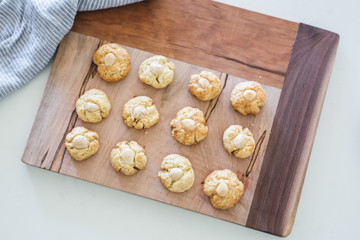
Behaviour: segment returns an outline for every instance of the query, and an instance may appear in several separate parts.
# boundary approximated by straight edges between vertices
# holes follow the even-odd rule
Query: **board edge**
[[[268,148],[265,153],[264,160],[261,170],[247,221],[245,226],[282,237],[286,237],[291,233],[294,223],[296,213],[298,206],[315,135],[332,69],[340,37],[337,33],[332,32],[302,23],[300,23],[296,35],[277,110],[275,116],[268,145],[272,144],[278,147]],[[316,101],[315,105],[311,105],[312,109],[303,109],[309,114],[310,122],[300,122],[304,119],[287,117],[286,112],[290,112],[292,105],[284,103],[290,96],[294,99],[295,95],[289,95],[290,92],[294,91],[294,82],[305,81],[311,81],[313,85],[302,84],[305,89]],[[301,129],[305,129],[301,134],[303,139],[295,139],[290,142],[283,142],[283,146],[278,146],[277,138],[285,133],[279,130],[279,126],[298,126],[299,122]],[[305,62],[319,52],[319,51],[324,48],[321,65],[307,64]],[[292,154],[281,158],[274,158],[282,153],[285,147],[293,148]],[[299,164],[303,164],[303,171],[299,173],[295,171]],[[283,201],[279,202],[280,198],[285,198],[285,206],[280,206]],[[318,91],[314,93],[313,88],[315,86],[319,87]],[[302,79],[305,75],[310,77],[310,79]],[[311,127],[304,127],[304,124],[309,124]],[[313,111],[316,106],[319,111]],[[299,64],[304,68],[298,69]],[[298,144],[301,140],[306,143]],[[308,42],[312,47],[307,46]],[[286,176],[285,182],[283,176]],[[300,157],[295,156],[297,153]],[[308,75],[302,73],[307,72]],[[319,69],[317,72],[315,68]]]

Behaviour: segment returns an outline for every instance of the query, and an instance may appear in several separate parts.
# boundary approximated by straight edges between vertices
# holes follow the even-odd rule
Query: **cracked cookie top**
[[[127,126],[132,127],[139,129],[148,128],[155,124],[159,121],[159,114],[156,108],[156,106],[152,103],[152,99],[146,96],[140,96],[129,100],[124,106],[122,116],[123,120]]]
[[[208,133],[208,127],[205,125],[206,121],[204,115],[202,111],[196,108],[189,107],[185,107],[178,112],[175,118],[171,122],[172,134],[175,139],[181,143],[185,145],[190,145],[195,144],[207,137]]]
[[[188,88],[189,92],[193,95],[194,95],[199,99],[203,101],[208,101],[216,97],[220,94],[221,90],[221,86],[219,78],[213,73],[208,71],[203,71],[199,74],[195,74],[191,76],[190,81]]]
[[[114,43],[106,44],[98,48],[93,57],[93,62],[98,66],[97,70],[101,78],[109,82],[116,82],[122,79],[127,75],[130,70],[130,57],[126,49],[125,49],[119,45]]]
[[[257,82],[253,81],[247,81],[237,84],[233,89],[230,97],[230,101],[234,108],[242,114],[245,115],[252,114],[256,114],[260,111],[260,107],[264,106],[265,102],[266,95],[264,90],[261,85]]]
[[[155,88],[164,88],[171,83],[173,79],[175,66],[173,62],[168,62],[166,57],[160,55],[156,55],[145,60],[141,63],[138,74],[141,81]]]
[[[146,157],[144,148],[135,141],[123,141],[116,144],[116,148],[112,150],[110,155],[111,163],[114,169],[126,175],[131,175],[135,174],[139,170],[145,168],[147,161],[147,157]]]
[[[223,137],[223,141],[225,149],[227,150],[229,154],[234,154],[235,157],[240,158],[246,158],[250,156],[253,152],[255,147],[255,141],[251,132],[248,128],[244,128],[240,125],[231,125],[231,126],[227,128],[224,132]]]
[[[225,169],[223,170],[216,170],[210,173],[206,178],[204,183],[203,190],[206,195],[210,197],[211,204],[216,208],[223,209],[228,209],[234,206],[241,198],[244,192],[244,184],[238,179],[236,174],[230,170]]]
[[[86,128],[82,127],[77,127],[71,130],[71,132],[67,134],[65,141],[65,145],[70,154],[70,155],[74,160],[81,161],[86,159],[90,157],[95,154],[98,150],[99,146],[99,137],[97,133]]]
[[[102,121],[102,119],[107,118],[110,112],[111,106],[110,102],[107,96],[103,91],[96,89],[90,89],[83,94],[76,102],[76,111],[80,119],[86,122],[96,123]]]
[[[176,154],[170,154],[164,158],[161,164],[161,168],[164,170],[158,172],[158,176],[164,186],[173,192],[183,192],[190,189],[193,184],[195,179],[194,172],[191,165],[190,161],[186,158],[180,155]]]

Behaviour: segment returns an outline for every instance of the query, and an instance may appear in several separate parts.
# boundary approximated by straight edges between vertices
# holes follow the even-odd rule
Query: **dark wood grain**
[[[121,43],[128,46],[166,56],[200,66],[248,79],[257,81],[272,86],[281,88],[284,79],[298,24],[296,23],[234,7],[209,0],[184,0],[180,1],[166,0],[152,0],[121,7],[90,12],[81,12],[77,14],[72,30],[81,33],[98,38]]]
[[[300,23],[292,53],[270,137],[252,204],[246,226],[282,236],[287,236],[292,228],[296,212],[316,130],[336,51],[340,36],[334,33]]]

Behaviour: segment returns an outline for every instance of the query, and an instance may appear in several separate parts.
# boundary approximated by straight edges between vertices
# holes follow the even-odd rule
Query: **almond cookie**
[[[236,174],[230,170],[225,169],[223,170],[216,170],[209,174],[206,178],[204,183],[203,190],[210,198],[211,203],[215,208],[224,209],[228,209],[232,207],[239,201],[242,196],[244,192],[244,184],[238,179]]]
[[[116,148],[112,150],[110,155],[111,163],[114,169],[126,175],[134,175],[137,171],[145,168],[147,161],[147,157],[146,157],[144,148],[135,141],[127,142],[129,141],[123,141],[116,144]]]
[[[165,88],[167,86],[171,83],[173,79],[175,66],[173,62],[168,62],[166,57],[159,55],[148,58],[142,62],[140,66],[138,75],[141,81],[157,89],[161,88]]]
[[[221,86],[219,78],[213,73],[211,72],[206,71],[202,71],[200,74],[196,74],[192,75],[190,79],[190,83],[188,87],[189,92],[193,95],[194,95],[199,99],[203,101],[207,101],[212,99],[216,97],[220,94],[221,90]]]
[[[77,127],[71,130],[71,132],[67,134],[65,141],[65,145],[71,156],[74,160],[81,161],[91,157],[93,155],[98,151],[99,145],[99,138],[98,134],[94,131],[92,131],[83,127]]]
[[[159,114],[157,110],[155,105],[152,104],[152,99],[146,96],[140,96],[129,100],[124,106],[123,109],[122,117],[126,125],[138,129],[148,128],[155,124],[159,121]]]
[[[164,170],[158,172],[158,176],[164,186],[173,192],[183,192],[190,189],[194,182],[195,177],[194,176],[194,172],[191,165],[190,161],[186,158],[180,155],[176,154],[170,154],[164,158],[161,164],[161,168]]]
[[[175,139],[181,143],[185,145],[190,145],[195,144],[207,137],[208,133],[208,127],[205,125],[206,123],[204,115],[202,111],[196,108],[189,107],[185,107],[178,112],[176,118],[171,121],[172,134]]]
[[[86,122],[96,123],[102,121],[102,119],[107,118],[110,112],[111,106],[110,102],[107,96],[103,91],[96,89],[92,89],[87,91],[77,100],[76,105],[76,111],[80,119]]]
[[[246,158],[250,156],[253,152],[255,147],[255,141],[251,132],[248,128],[244,128],[240,125],[232,125],[224,131],[223,137],[223,141],[225,149],[227,150],[229,154],[233,154],[238,158]]]
[[[93,62],[99,66],[97,70],[101,78],[109,82],[116,82],[122,79],[127,75],[130,70],[130,57],[126,49],[125,49],[119,45],[114,43],[106,44],[98,48],[93,57]]]
[[[235,109],[244,115],[252,114],[256,114],[260,111],[260,107],[262,107],[265,103],[266,94],[264,90],[260,84],[254,81],[249,81],[245,82],[242,82],[236,85],[232,91],[230,99],[231,103]]]

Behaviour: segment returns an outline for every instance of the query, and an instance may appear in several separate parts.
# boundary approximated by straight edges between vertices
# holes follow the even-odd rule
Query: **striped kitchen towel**
[[[36,76],[48,63],[55,52],[58,45],[64,36],[71,28],[77,11],[86,11],[113,7],[141,1],[142,0],[15,0],[0,0],[0,99],[23,86]]]

